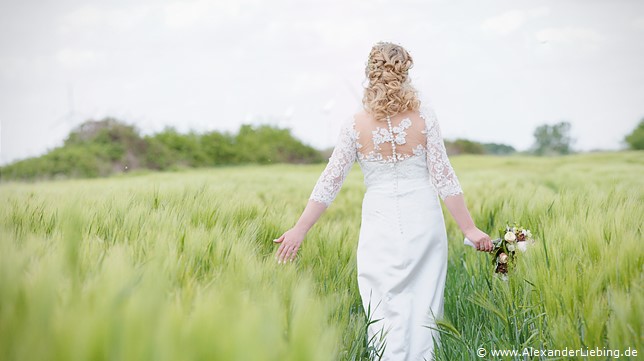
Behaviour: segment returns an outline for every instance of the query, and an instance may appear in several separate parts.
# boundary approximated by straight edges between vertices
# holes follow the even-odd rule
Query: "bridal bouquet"
[[[495,267],[495,272],[501,274],[502,276],[506,276],[508,272],[508,268],[513,266],[515,263],[516,251],[526,252],[528,246],[534,243],[530,230],[526,229],[515,223],[513,227],[507,226],[500,230],[500,238],[493,240],[494,249],[490,252],[494,255],[492,263]]]

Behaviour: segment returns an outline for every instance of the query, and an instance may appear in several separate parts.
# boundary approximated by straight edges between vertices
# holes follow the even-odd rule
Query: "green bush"
[[[641,119],[637,127],[633,130],[631,134],[627,135],[625,138],[625,142],[629,145],[630,149],[636,150],[640,150],[644,149],[644,119]]]
[[[484,149],[486,154],[505,155],[511,154],[516,152],[515,148],[511,146],[503,144],[491,143],[484,143],[482,145]]]
[[[318,150],[302,143],[291,135],[290,130],[266,125],[255,127],[243,124],[237,134],[222,133],[213,131],[202,134],[191,132],[183,134],[169,127],[158,133],[142,137],[136,127],[121,122],[113,118],[106,118],[98,121],[90,120],[80,125],[70,132],[62,146],[51,150],[42,156],[19,161],[1,168],[1,179],[29,180],[66,177],[93,177],[106,176],[114,173],[140,169],[164,170],[186,167],[199,167],[245,163],[310,163],[319,162],[324,159]]]
[[[485,149],[481,143],[476,142],[464,139],[457,139],[453,141],[449,141],[445,142],[447,150],[449,154],[485,154]]]
[[[318,151],[311,147],[303,144],[292,136],[289,129],[280,129],[265,125],[255,127],[248,125],[242,125],[236,138],[236,143],[238,152],[237,157],[238,161],[242,163],[258,163],[262,164],[273,163],[309,163],[322,161],[322,157]]]
[[[212,165],[230,164],[235,163],[238,149],[235,144],[235,136],[227,133],[221,133],[214,131],[203,134],[201,137],[201,148]]]
[[[153,136],[156,140],[166,147],[174,156],[174,162],[184,166],[193,167],[198,167],[208,165],[208,161],[204,152],[200,144],[200,136],[193,132],[186,134],[182,134],[178,132],[173,128],[167,128]]]

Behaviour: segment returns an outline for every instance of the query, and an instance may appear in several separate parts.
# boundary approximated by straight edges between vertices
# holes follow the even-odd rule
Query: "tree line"
[[[266,125],[254,126],[245,124],[241,126],[236,134],[214,131],[202,133],[190,132],[183,134],[170,127],[152,135],[142,136],[137,128],[113,118],[108,117],[97,121],[93,120],[87,121],[72,130],[61,146],[53,149],[41,156],[18,161],[1,168],[2,180],[13,179],[23,180],[62,177],[97,177],[140,169],[163,170],[236,164],[301,163],[314,163],[324,161],[323,155],[316,149],[303,143],[294,137],[289,130]]]
[[[190,132],[181,133],[170,127],[151,135],[142,136],[137,128],[111,117],[100,120],[89,120],[74,128],[61,145],[41,156],[18,161],[0,168],[0,179],[5,180],[27,180],[63,177],[98,177],[140,169],[163,170],[238,164],[300,163],[316,163],[325,162],[331,154],[332,148],[320,151],[296,139],[289,130],[269,125],[252,126],[247,124],[241,125],[237,133],[212,131],[203,133]],[[524,154],[543,155],[559,155],[572,153],[574,140],[570,134],[571,126],[567,121],[550,125],[545,123],[534,130],[534,144]],[[509,155],[517,152],[512,146],[495,143],[482,143],[466,139],[444,140],[448,155],[465,154]],[[625,137],[625,143],[632,149],[644,149],[644,118],[633,132]]]

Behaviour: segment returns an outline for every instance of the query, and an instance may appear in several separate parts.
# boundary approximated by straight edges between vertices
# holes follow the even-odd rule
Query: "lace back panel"
[[[339,133],[337,142],[326,166],[319,178],[310,196],[311,200],[322,203],[329,206],[338,194],[347,175],[356,161],[360,162],[366,177],[370,174],[398,177],[400,172],[409,171],[419,174],[429,173],[429,179],[442,199],[449,196],[463,193],[458,180],[447,155],[439,124],[435,114],[430,107],[422,106],[420,110],[398,114],[389,118],[389,122],[376,121],[366,113],[357,114],[354,118],[344,123]],[[413,166],[419,161],[425,162],[421,173]],[[407,158],[414,158],[413,163],[407,162]],[[393,165],[394,167],[381,167],[377,165]],[[397,163],[402,161],[406,163],[396,167]]]
[[[421,117],[419,112],[405,112],[389,118],[389,123],[386,121],[379,121],[370,116],[363,114],[356,116],[354,128],[357,133],[358,151],[359,159],[363,161],[378,161],[387,162],[400,161],[408,158],[414,155],[419,155],[423,154],[425,148],[426,138],[424,133],[425,127],[425,121]]]

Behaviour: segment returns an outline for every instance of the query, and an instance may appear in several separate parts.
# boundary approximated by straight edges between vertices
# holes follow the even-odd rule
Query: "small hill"
[[[139,169],[161,170],[185,167],[204,167],[229,164],[257,163],[261,164],[276,163],[311,163],[320,162],[324,159],[319,151],[292,136],[289,129],[282,129],[267,125],[256,126],[242,125],[237,134],[223,133],[215,131],[200,134],[193,132],[183,134],[170,127],[150,136],[142,136],[137,128],[113,118],[109,117],[101,120],[89,120],[72,130],[61,146],[53,149],[41,156],[18,161],[0,168],[1,180],[28,180],[66,177],[99,177]]]

